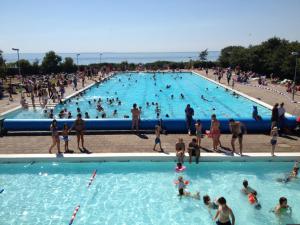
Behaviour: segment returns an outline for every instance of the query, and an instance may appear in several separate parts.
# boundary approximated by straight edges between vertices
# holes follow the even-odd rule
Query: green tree
[[[207,59],[208,53],[208,49],[206,49],[204,50],[199,53],[199,60],[202,61],[206,61]]]
[[[49,51],[51,52],[47,52],[44,57],[42,63],[42,69],[44,73],[55,73],[60,72],[60,64],[62,60],[62,58],[53,51]]]
[[[71,57],[67,57],[63,60],[65,61],[61,64],[61,68],[63,72],[70,73],[76,72],[77,68],[77,67],[74,63],[72,58]]]
[[[5,67],[6,69],[5,61],[3,57],[3,52],[4,51],[0,50],[0,77],[3,78],[5,77]]]

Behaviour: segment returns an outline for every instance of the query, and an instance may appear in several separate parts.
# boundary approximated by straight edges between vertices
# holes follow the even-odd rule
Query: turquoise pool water
[[[39,163],[31,164],[0,164],[0,186],[5,190],[0,196],[1,201],[0,208],[0,225],[12,225],[64,224],[68,224],[76,206],[80,203],[80,208],[73,224],[105,224],[114,225],[137,224],[141,225],[156,224],[188,225],[205,224],[214,224],[208,211],[202,201],[186,198],[180,199],[177,195],[177,190],[173,181],[179,176],[174,171],[174,163],[150,162],[113,162],[109,163]],[[223,195],[235,213],[237,225],[260,225],[294,223],[300,223],[300,197],[299,193],[300,183],[298,179],[286,184],[275,182],[276,178],[282,177],[291,170],[293,163],[254,162],[242,163],[218,162],[187,165],[187,170],[182,174],[184,178],[190,181],[189,190],[193,192],[200,191],[201,195],[209,194],[213,199]],[[255,188],[258,193],[258,198],[262,206],[261,210],[257,210],[249,204],[247,198],[240,191],[244,179],[248,180],[251,187]],[[293,208],[292,218],[287,217],[279,218],[269,211],[276,205],[280,196],[287,196],[289,205]],[[86,188],[94,169],[99,172],[89,189]]]
[[[211,82],[193,73],[155,73],[155,81],[152,73],[120,73],[98,86],[96,85],[89,89],[83,96],[72,98],[71,101],[64,105],[59,105],[55,107],[54,114],[57,116],[62,109],[67,108],[75,117],[77,113],[76,109],[79,107],[82,113],[88,112],[91,118],[101,118],[102,113],[96,110],[97,103],[93,100],[101,98],[103,107],[107,118],[124,118],[125,114],[131,116],[130,110],[134,102],[142,107],[141,119],[153,119],[157,118],[156,108],[152,103],[158,103],[160,111],[159,118],[167,118],[166,115],[173,119],[181,119],[185,118],[184,110],[187,104],[191,104],[195,112],[195,118],[204,119],[208,119],[213,112],[220,118],[252,118],[252,106],[257,104],[259,113],[262,117],[269,118],[271,114],[270,110],[248,99],[241,96],[233,96],[231,91],[227,91],[222,87]],[[6,118],[26,119],[43,118],[47,117],[43,113],[41,108],[26,110],[19,110],[9,114]],[[111,104],[107,103],[106,99],[118,98],[121,102],[120,106],[116,101]],[[117,115],[113,115],[113,110],[117,110]],[[181,92],[184,96],[184,99],[180,98]],[[148,101],[151,106],[146,106]],[[205,100],[201,99],[202,94]],[[170,88],[165,87],[170,84]],[[174,96],[173,100],[170,95]],[[88,101],[92,101],[90,105]]]

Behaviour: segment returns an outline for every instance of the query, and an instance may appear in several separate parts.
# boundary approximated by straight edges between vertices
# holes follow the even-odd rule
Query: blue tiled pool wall
[[[34,120],[22,119],[5,119],[3,123],[4,127],[6,131],[49,131],[50,126],[52,119],[38,119]],[[131,130],[131,119],[85,119],[86,130]],[[167,119],[163,120],[141,120],[140,125],[140,130],[154,130],[155,125],[161,123],[163,128],[169,133],[178,133],[187,132],[186,124],[185,120],[181,119]],[[264,119],[260,121],[256,121],[253,119],[239,119],[239,121],[245,124],[249,133],[262,133],[270,131],[271,123],[269,119]],[[229,124],[228,119],[219,119],[222,133],[229,133]],[[64,124],[67,124],[70,128],[73,124],[75,120],[68,119],[58,119],[58,127],[62,130]],[[285,121],[285,127],[292,129],[296,127],[295,117],[287,117]],[[207,119],[208,120],[201,120],[203,129],[203,132],[210,129],[211,120]],[[193,128],[196,121],[193,122]]]

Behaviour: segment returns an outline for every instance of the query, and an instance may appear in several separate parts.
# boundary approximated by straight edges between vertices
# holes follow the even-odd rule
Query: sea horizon
[[[78,64],[82,65],[86,65],[98,63],[114,63],[118,63],[126,61],[129,63],[149,63],[157,61],[185,62],[191,60],[197,60],[200,53],[195,51],[193,52],[184,52],[178,51],[180,52],[102,52],[100,58],[100,52],[71,52],[67,53],[63,52],[57,52],[55,53],[63,58],[71,57],[75,63],[77,63],[77,59],[76,55],[79,54],[78,59]],[[20,59],[25,59],[32,63],[38,60],[40,64],[45,54],[46,53],[26,53],[20,52]],[[7,63],[16,62],[17,60],[17,53],[3,53],[4,58]],[[216,61],[220,55],[220,51],[208,51],[207,61]]]

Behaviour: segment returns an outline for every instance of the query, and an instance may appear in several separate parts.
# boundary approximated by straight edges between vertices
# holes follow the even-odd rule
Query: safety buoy
[[[185,185],[189,185],[190,182],[187,180],[185,180],[184,183]],[[177,185],[180,183],[178,182],[180,181],[176,180],[173,182]]]
[[[176,165],[175,171],[177,172],[181,172],[185,170],[187,168],[185,166],[181,166],[180,168],[177,166]]]

